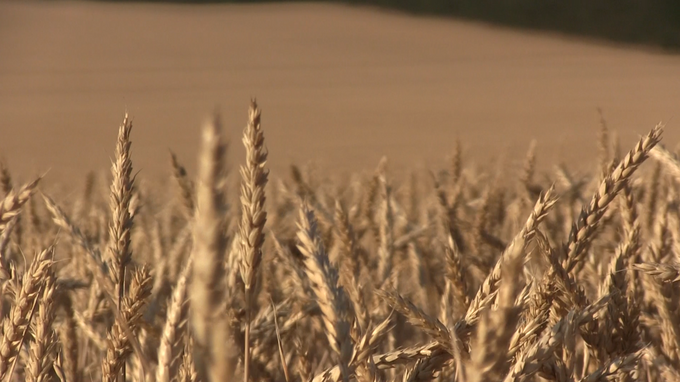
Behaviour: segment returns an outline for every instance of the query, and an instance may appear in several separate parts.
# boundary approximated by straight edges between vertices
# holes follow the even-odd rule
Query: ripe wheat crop
[[[603,123],[599,138],[600,156],[588,176],[574,176],[566,163],[537,177],[535,143],[530,144],[523,168],[511,179],[501,179],[467,164],[458,142],[444,170],[394,177],[385,158],[370,175],[357,174],[344,183],[293,166],[289,179],[274,179],[269,177],[265,132],[258,105],[251,102],[243,135],[246,157],[238,173],[227,173],[225,144],[218,116],[205,124],[196,174],[189,174],[178,157],[171,153],[168,169],[170,188],[144,182],[134,166],[132,121],[126,117],[121,124],[110,178],[90,175],[78,197],[65,198],[41,188],[41,178],[19,186],[5,164],[0,169],[0,269],[2,333],[0,340],[0,381],[28,381],[287,382],[498,381],[680,381],[680,160],[661,145],[662,125],[652,128],[627,152],[621,150]]]

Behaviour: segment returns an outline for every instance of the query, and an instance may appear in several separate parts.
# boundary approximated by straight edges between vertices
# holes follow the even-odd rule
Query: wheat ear
[[[148,268],[143,267],[135,272],[130,284],[129,292],[124,297],[121,301],[120,309],[122,317],[133,336],[142,321],[143,309],[146,305],[151,292],[152,280]],[[123,367],[128,356],[132,353],[132,349],[128,333],[124,330],[119,321],[116,321],[110,330],[107,336],[107,349],[106,356],[102,362],[102,382],[116,382],[120,371]]]
[[[322,313],[323,322],[330,346],[337,356],[342,376],[346,382],[349,378],[349,363],[352,356],[352,346],[349,335],[350,323],[349,325],[348,301],[346,296],[338,284],[338,272],[330,263],[319,235],[316,219],[312,210],[308,207],[307,203],[303,202],[300,211],[300,216],[298,224],[298,247],[304,258],[306,273]]]
[[[113,180],[110,193],[110,206],[112,213],[112,219],[109,229],[111,240],[109,248],[112,267],[112,277],[117,286],[119,304],[125,294],[125,269],[131,258],[130,243],[130,237],[133,219],[130,213],[130,207],[134,182],[132,175],[132,164],[130,156],[131,143],[130,138],[132,123],[127,113],[119,129],[116,150],[116,158],[112,167]]]
[[[26,382],[41,382],[49,380],[49,372],[56,342],[55,334],[52,326],[54,321],[54,295],[56,283],[55,276],[52,270],[50,268],[45,274],[44,283],[38,304],[35,318],[30,325],[33,338],[29,348],[29,356],[26,368]]]
[[[248,382],[250,369],[250,330],[252,315],[254,308],[254,285],[258,269],[262,256],[262,248],[264,241],[263,231],[267,216],[264,206],[265,200],[265,188],[268,176],[268,171],[265,167],[268,152],[264,146],[264,136],[260,121],[260,111],[254,99],[250,105],[248,122],[243,135],[243,141],[246,151],[246,165],[241,167],[241,175],[242,179],[241,192],[242,218],[239,231],[239,247],[241,255],[240,269],[245,289],[246,316],[245,339],[244,382]]]
[[[223,189],[225,173],[224,166],[226,147],[222,141],[220,121],[215,117],[204,130],[199,165],[199,179],[197,185],[197,214],[195,218],[193,250],[193,274],[190,288],[191,304],[191,319],[194,342],[194,360],[199,379],[205,382],[227,381],[233,372],[231,364],[226,361],[228,357],[227,346],[229,339],[227,322],[219,308],[225,299],[223,281],[226,244],[225,229],[226,203]]]
[[[464,318],[456,324],[456,334],[463,338],[468,329],[476,323],[479,317],[479,313],[494,300],[501,278],[502,265],[506,258],[513,258],[519,254],[524,255],[527,244],[532,238],[541,222],[556,202],[557,198],[554,195],[554,188],[552,187],[544,193],[540,195],[524,226],[515,236],[512,241],[501,255],[494,267],[482,284],[478,292],[470,305]]]
[[[4,381],[10,371],[10,367],[15,363],[32,317],[35,307],[37,299],[43,288],[45,279],[52,263],[53,248],[49,248],[41,252],[35,256],[28,269],[23,276],[20,289],[17,292],[14,299],[14,303],[7,317],[3,321],[3,333],[0,345],[0,381]]]
[[[178,330],[182,329],[184,325],[186,300],[187,296],[187,287],[188,277],[192,271],[192,258],[190,257],[181,273],[173,291],[167,311],[165,324],[163,330],[158,353],[158,364],[156,372],[156,382],[170,382],[171,378],[172,364],[174,359],[173,354],[173,349],[176,349],[183,336],[178,336]]]
[[[498,308],[492,312],[489,306],[482,315],[471,349],[471,363],[467,369],[468,373],[467,382],[481,382],[491,380],[499,380],[507,359],[507,350],[518,321],[522,305],[516,305],[515,301],[522,285],[521,275],[524,257],[522,252],[515,252],[503,260],[502,268],[503,278],[499,291],[498,302]]]
[[[4,231],[11,220],[20,213],[22,207],[30,198],[35,191],[41,178],[37,178],[36,180],[21,187],[21,188],[18,192],[10,191],[0,203],[0,233]]]
[[[584,256],[591,241],[595,234],[597,225],[605,213],[608,206],[642,162],[646,159],[648,154],[656,145],[660,141],[663,128],[661,123],[652,129],[646,136],[641,138],[637,144],[624,158],[613,171],[603,179],[588,205],[583,206],[579,217],[572,227],[568,242],[565,247],[566,256],[563,261],[563,267],[567,272],[571,272]]]
[[[110,207],[112,214],[112,218],[109,228],[110,243],[109,248],[109,259],[112,271],[110,275],[115,285],[117,293],[117,308],[121,310],[123,299],[126,293],[126,269],[132,257],[131,248],[131,232],[134,216],[132,212],[131,203],[133,194],[134,180],[132,176],[131,145],[130,135],[132,128],[132,122],[127,114],[119,128],[116,149],[116,157],[112,167],[113,180],[110,191]],[[121,367],[122,379],[126,381],[126,369],[123,361]]]

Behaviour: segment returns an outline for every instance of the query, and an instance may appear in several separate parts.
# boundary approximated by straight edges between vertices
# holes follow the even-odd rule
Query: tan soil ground
[[[586,168],[597,155],[598,106],[602,108],[611,127],[619,130],[624,149],[661,119],[668,122],[665,144],[673,149],[680,138],[680,57],[509,30],[458,21],[413,17],[389,12],[327,4],[232,5],[189,6],[63,2],[47,3],[0,2],[0,154],[23,179],[51,168],[49,178],[81,177],[89,170],[106,168],[113,153],[117,128],[126,109],[134,116],[133,163],[147,179],[168,173],[168,148],[172,148],[190,168],[194,167],[201,123],[217,106],[232,140],[232,164],[242,156],[240,137],[250,96],[257,96],[263,111],[263,121],[274,175],[282,175],[289,164],[314,162],[333,171],[373,169],[382,155],[387,155],[394,166],[427,164],[442,168],[457,136],[461,138],[468,157],[480,161],[498,157],[515,167],[521,162],[531,137],[538,140],[539,163],[545,165],[572,160],[574,168]]]

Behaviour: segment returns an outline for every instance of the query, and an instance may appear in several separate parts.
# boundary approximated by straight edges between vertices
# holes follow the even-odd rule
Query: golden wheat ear
[[[197,205],[194,227],[193,250],[192,248],[193,265],[192,278],[190,286],[190,315],[193,352],[193,359],[198,377],[203,381],[227,381],[235,374],[231,356],[229,328],[224,312],[219,311],[226,298],[223,280],[225,272],[224,266],[226,259],[227,238],[225,232],[227,206],[225,198],[225,168],[226,146],[223,142],[221,124],[216,115],[204,129],[199,164],[198,179],[196,187]]]
[[[263,231],[267,217],[267,213],[264,207],[265,201],[265,189],[268,179],[268,171],[265,167],[267,159],[267,151],[264,145],[264,134],[260,123],[261,113],[254,99],[250,105],[247,124],[243,134],[243,142],[246,152],[246,164],[241,167],[242,184],[241,189],[241,203],[242,211],[239,232],[240,273],[244,284],[245,292],[246,325],[244,340],[245,357],[244,364],[244,382],[249,382],[251,355],[250,346],[251,348],[250,329],[257,296],[254,287],[262,256],[262,249],[265,237]]]

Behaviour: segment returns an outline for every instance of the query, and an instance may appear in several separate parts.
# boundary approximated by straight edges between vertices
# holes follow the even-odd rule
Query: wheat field
[[[168,185],[147,183],[134,167],[132,120],[126,115],[120,126],[110,178],[89,175],[82,190],[64,189],[79,196],[70,204],[57,189],[41,188],[42,177],[26,184],[14,184],[15,174],[4,164],[0,170],[0,185],[5,196],[0,207],[0,271],[3,297],[0,381],[155,381],[159,382],[220,381],[324,382],[337,381],[680,381],[680,192],[680,161],[661,145],[663,125],[652,128],[628,151],[620,147],[604,120],[599,135],[599,159],[589,175],[572,174],[568,162],[536,175],[535,143],[530,144],[521,172],[502,178],[503,168],[487,172],[467,163],[459,141],[446,164],[427,172],[393,174],[385,157],[372,174],[339,181],[293,166],[289,178],[269,179],[266,142],[259,106],[252,100],[243,134],[246,159],[238,172],[227,173],[227,150],[219,116],[213,116],[203,129],[197,174],[188,174],[181,159],[171,153],[168,168],[172,182]]]

